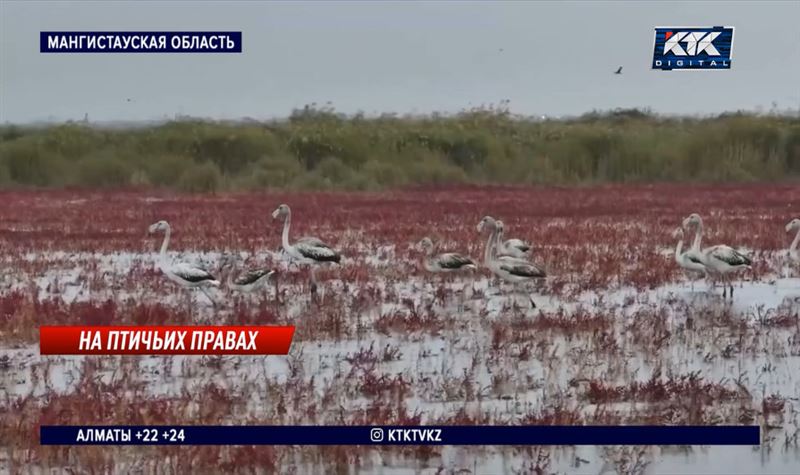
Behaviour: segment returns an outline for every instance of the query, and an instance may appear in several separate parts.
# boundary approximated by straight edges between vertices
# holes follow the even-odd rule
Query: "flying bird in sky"
[[[621,74],[622,72],[622,68],[624,67],[620,66],[614,73],[615,74]]]

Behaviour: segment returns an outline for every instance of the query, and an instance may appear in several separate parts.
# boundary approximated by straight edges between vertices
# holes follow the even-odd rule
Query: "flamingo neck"
[[[696,230],[695,237],[692,245],[692,249],[695,250],[699,250],[701,245],[703,230],[703,224],[701,220],[697,225]]]
[[[494,231],[490,231],[488,239],[485,247],[484,254],[484,261],[487,265],[488,264],[490,260],[491,254],[490,255]]]
[[[484,262],[488,265],[492,261],[494,254],[494,247],[496,243],[497,229],[493,228],[487,241],[484,257]]]
[[[166,253],[170,239],[171,233],[171,229],[168,224],[165,231],[164,239],[161,246],[160,250],[159,257],[162,260],[166,258]]]
[[[434,246],[430,246],[423,249],[422,264],[425,269],[432,272],[436,270],[436,267],[433,261]]]
[[[288,252],[291,247],[289,243],[289,232],[291,221],[291,212],[287,212],[286,217],[285,215],[284,225],[282,233],[282,244],[284,249]]]
[[[792,255],[793,254],[797,252],[798,244],[800,244],[800,229],[798,229],[798,231],[795,237],[790,246],[789,251]]]
[[[430,256],[426,255],[427,256],[423,256],[422,261],[423,267],[428,271],[432,272],[436,270],[436,268]]]
[[[229,288],[232,287],[233,279],[233,266],[232,262],[228,262],[222,267],[221,272],[222,276],[226,281]]]
[[[683,238],[681,238],[678,242],[676,247],[675,254],[675,258],[676,262],[680,262],[680,259],[682,250],[683,242]]]
[[[492,249],[492,259],[496,259],[500,253],[500,252],[505,250],[504,245],[502,239],[504,232],[499,230],[495,234]]]

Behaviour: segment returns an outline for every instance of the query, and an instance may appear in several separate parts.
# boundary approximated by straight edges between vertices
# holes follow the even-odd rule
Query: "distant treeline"
[[[421,117],[342,115],[329,108],[308,107],[294,111],[286,121],[227,123],[185,119],[152,126],[111,129],[76,123],[40,127],[0,126],[0,186],[83,187],[155,186],[196,192],[274,188],[366,190],[408,185],[426,185],[444,183],[557,184],[612,182],[691,181],[764,181],[800,179],[800,119],[795,116],[728,114],[711,118],[664,118],[637,109],[588,114],[574,119],[547,120],[514,116],[503,106],[469,110],[455,115],[432,115]]]

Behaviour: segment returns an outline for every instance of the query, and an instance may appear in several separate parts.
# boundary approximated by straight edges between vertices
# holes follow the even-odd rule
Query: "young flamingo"
[[[532,248],[532,246],[527,242],[519,239],[513,238],[503,241],[502,233],[498,238],[497,249],[497,256],[509,256],[519,258],[524,258],[528,255]],[[478,225],[478,231],[481,232],[484,225],[494,227],[496,219],[490,216],[485,216]]]
[[[734,289],[729,275],[733,272],[750,267],[752,263],[750,258],[729,246],[725,245],[716,245],[700,250],[703,230],[703,223],[701,217],[696,213],[694,213],[683,220],[683,226],[686,227],[694,226],[696,234],[694,242],[691,249],[687,252],[690,258],[699,260],[706,268],[722,278],[724,287],[723,294],[724,299],[727,295],[728,288],[730,291],[730,296],[732,299]]]
[[[444,274],[467,270],[473,270],[477,269],[476,263],[469,257],[453,252],[448,252],[434,255],[435,246],[429,237],[425,237],[418,243],[418,247],[424,251],[423,266],[428,272],[439,274]]]
[[[219,287],[220,283],[211,273],[202,267],[184,262],[171,262],[168,258],[166,254],[170,239],[171,233],[170,225],[166,221],[162,220],[151,225],[148,230],[150,234],[160,231],[164,231],[164,239],[157,260],[157,266],[164,274],[168,279],[186,289],[198,289],[203,292],[210,301],[215,308],[217,302],[206,292],[205,288],[210,286]]]
[[[288,205],[282,203],[272,214],[273,219],[283,217],[284,221],[284,225],[282,233],[282,245],[285,252],[294,260],[302,264],[306,264],[310,266],[311,281],[311,289],[312,297],[316,297],[316,292],[317,288],[315,272],[316,266],[326,263],[334,263],[339,264],[341,260],[341,255],[336,251],[319,239],[314,237],[304,237],[297,240],[294,244],[290,244],[289,239],[289,232],[291,221],[291,211]]]
[[[701,273],[705,275],[707,271],[701,260],[687,249],[686,251],[682,251],[683,245],[683,239],[684,235],[683,228],[679,227],[671,234],[676,238],[680,238],[675,249],[675,260],[678,265],[690,274],[695,273]],[[694,279],[691,279],[691,287],[694,291]]]
[[[485,218],[478,224],[478,230],[482,232],[485,228],[490,230],[490,236],[487,242],[485,251],[484,260],[485,265],[496,275],[502,279],[515,285],[529,282],[546,277],[546,272],[540,267],[526,260],[507,256],[496,256],[496,250],[498,237],[502,235],[504,227],[502,221],[496,221],[493,223]],[[533,308],[536,308],[536,304],[529,295],[529,300]]]

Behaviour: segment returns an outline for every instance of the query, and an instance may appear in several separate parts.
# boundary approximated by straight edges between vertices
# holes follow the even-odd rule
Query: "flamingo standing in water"
[[[302,264],[306,264],[310,266],[311,282],[311,293],[314,298],[317,290],[315,271],[317,265],[328,263],[334,263],[339,264],[341,259],[341,255],[325,243],[319,239],[314,237],[304,237],[297,240],[294,244],[290,244],[289,239],[289,232],[291,221],[291,211],[288,205],[282,203],[272,214],[273,220],[282,216],[284,220],[284,225],[282,233],[282,245],[285,252],[294,260]]]
[[[425,253],[425,258],[423,264],[427,271],[435,273],[450,272],[468,269],[477,269],[475,262],[470,258],[457,253],[450,252],[439,254],[434,256],[434,246],[432,240],[428,237],[424,237],[418,244]]]
[[[675,261],[679,266],[689,273],[698,273],[706,274],[706,268],[702,263],[700,259],[688,250],[686,252],[682,252],[684,232],[682,227],[678,227],[673,233],[673,237],[680,237],[675,250]],[[694,289],[694,281],[692,278],[691,283],[691,288]]]
[[[162,220],[152,224],[149,228],[149,233],[154,233],[160,231],[164,232],[164,238],[157,261],[157,266],[164,274],[168,279],[187,289],[200,289],[212,303],[215,308],[217,302],[206,292],[205,288],[212,286],[219,287],[220,283],[213,275],[202,267],[184,262],[170,262],[166,254],[170,239],[171,233],[171,229],[167,221]]]
[[[691,249],[687,251],[689,258],[698,260],[709,270],[722,277],[724,289],[723,292],[723,298],[727,297],[727,290],[730,289],[730,297],[733,298],[733,286],[729,276],[732,272],[747,268],[753,263],[749,257],[727,245],[716,245],[700,250],[703,230],[703,224],[702,219],[697,213],[693,213],[683,220],[683,226],[686,228],[693,226],[695,227],[695,238]]]
[[[469,257],[453,252],[448,252],[434,255],[434,245],[432,241],[429,237],[425,237],[418,243],[418,247],[425,252],[423,260],[423,267],[429,272],[440,274],[452,273],[458,271],[478,269],[476,263]]]
[[[527,242],[519,239],[513,238],[503,241],[502,234],[498,236],[497,253],[498,256],[509,256],[519,258],[525,258],[533,247]],[[496,219],[490,216],[485,216],[478,225],[478,231],[481,232],[484,226],[495,227]]]
[[[502,279],[515,285],[522,283],[529,282],[546,277],[546,272],[541,268],[526,260],[508,256],[497,256],[496,251],[498,236],[502,236],[504,226],[502,221],[492,221],[485,218],[478,224],[478,230],[482,232],[485,228],[490,230],[490,236],[487,242],[484,257],[485,265],[496,275]],[[536,308],[536,304],[529,295],[529,300],[533,308]]]
[[[223,256],[222,263],[222,270],[227,272],[227,285],[229,289],[243,293],[250,293],[263,287],[271,279],[275,282],[276,300],[279,297],[276,278],[277,270],[267,267],[257,267],[249,269],[239,275],[235,279],[233,276],[232,267],[235,261],[235,257],[231,254]]]

